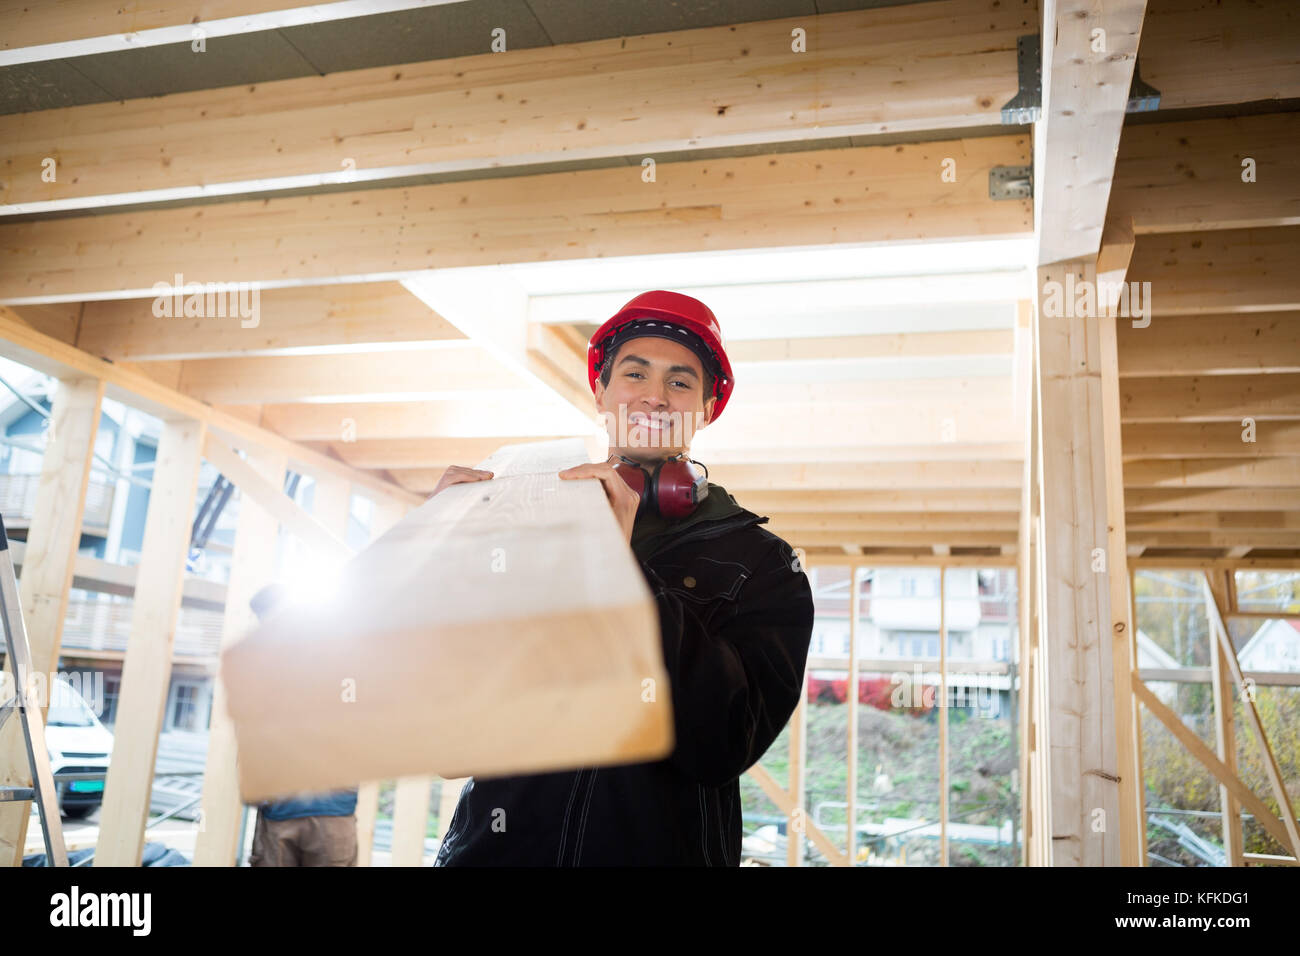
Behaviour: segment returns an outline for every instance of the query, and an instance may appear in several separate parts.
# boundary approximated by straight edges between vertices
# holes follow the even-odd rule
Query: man
[[[473,778],[466,782],[434,865],[739,865],[742,835],[739,776],[759,760],[787,722],[799,699],[813,623],[813,605],[808,581],[790,546],[759,525],[769,520],[744,509],[719,484],[707,483],[707,494],[686,517],[667,518],[630,488],[615,464],[639,463],[650,469],[671,458],[682,468],[696,419],[702,428],[720,416],[735,384],[715,316],[701,301],[679,293],[656,291],[637,296],[597,331],[589,346],[589,379],[611,438],[611,460],[564,470],[561,478],[598,477],[656,599],[675,726],[675,749],[669,758],[654,762],[515,776]],[[454,466],[441,478],[435,494],[451,483],[489,479],[492,473]]]
[[[353,788],[318,794],[304,793],[259,804],[250,862],[252,867],[356,866],[358,854],[356,808],[358,790]],[[259,620],[264,620],[286,597],[281,586],[271,584],[258,591],[249,602]]]

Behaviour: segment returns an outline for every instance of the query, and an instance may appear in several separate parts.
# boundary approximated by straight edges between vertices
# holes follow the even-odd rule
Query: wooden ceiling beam
[[[1234,421],[1239,423],[1243,417],[1254,417],[1256,421],[1300,419],[1300,374],[1256,374],[1214,375],[1132,377],[1121,380],[1122,420],[1126,423],[1170,421]],[[1255,316],[1237,316],[1241,319]]]
[[[1252,459],[1300,455],[1300,422],[1276,421],[1244,426],[1240,422],[1192,423],[1153,423],[1124,425],[1122,431],[1122,450],[1124,460],[1153,459],[1217,458]]]
[[[1222,3],[1217,0],[1150,0],[1144,24],[1140,52],[1141,78],[1161,92],[1161,111],[1300,97],[1300,71],[1296,70],[1295,51],[1300,48],[1300,11],[1291,0],[1253,0],[1249,3]]]
[[[1035,30],[1032,6],[971,0],[941,2],[728,25],[493,53],[469,56],[0,117],[1,166],[33,172],[12,177],[5,210],[31,213],[217,194],[238,194],[353,180],[378,180],[602,158],[620,165],[640,185],[640,160],[686,149],[715,149],[777,142],[998,125],[1000,107],[1017,92],[1016,39]],[[58,182],[43,183],[41,158],[60,157]],[[807,32],[806,50],[793,50],[793,29]],[[925,171],[939,179],[938,157]]]
[[[654,183],[643,183],[640,169],[624,167],[272,199],[0,224],[0,304],[154,295],[154,285],[181,273],[187,282],[261,283],[266,287],[348,280],[379,280],[436,269],[597,257],[826,244],[1023,236],[1032,231],[1029,200],[994,201],[988,197],[988,172],[996,165],[1024,165],[1028,160],[1028,134],[901,145],[821,150],[678,163],[660,171]],[[956,159],[956,183],[945,183],[939,173],[944,158]]]
[[[261,419],[264,426],[292,440],[307,442],[496,437],[532,436],[535,440],[562,432],[570,413],[555,400],[537,396],[533,390],[520,388],[510,392],[491,392],[461,398],[421,402],[383,402],[311,404],[273,404],[263,407]],[[597,428],[593,403],[591,428]]]
[[[1226,488],[1127,488],[1125,495],[1125,507],[1129,514],[1148,511],[1300,511],[1300,488]]]
[[[1162,316],[1251,312],[1300,309],[1300,278],[1294,264],[1300,261],[1300,225],[1269,228],[1139,236],[1128,273],[1129,282],[1150,282],[1150,308],[1157,322]]]
[[[196,27],[209,39],[403,10],[459,0],[338,0],[291,6],[292,0],[153,0],[146,4],[105,4],[96,0],[63,0],[58,4],[36,4],[19,0],[4,0],[0,5],[0,18],[7,28],[0,38],[0,66],[48,61],[192,41]]]
[[[464,341],[466,337],[397,282],[328,285],[259,291],[257,324],[246,327],[242,318],[155,316],[153,298],[93,301],[85,303],[74,344],[86,351],[116,361],[171,360],[287,354],[345,348],[364,350],[368,346]]]
[[[1228,459],[1203,458],[1193,459],[1132,461],[1124,464],[1124,488],[1211,488],[1226,487],[1249,488],[1274,488],[1300,485],[1300,458],[1286,457],[1241,462]]]
[[[1300,372],[1300,310],[1240,314],[1219,314],[1164,317],[1145,327],[1133,327],[1131,322],[1118,322],[1120,376],[1178,376]]]
[[[522,387],[521,379],[471,342],[467,348],[408,351],[355,352],[345,354],[193,360],[182,362],[178,390],[207,403],[232,405],[339,399],[354,396],[383,396],[393,400],[440,393],[470,393]]]
[[[1293,184],[1300,178],[1300,122],[1293,112],[1179,122],[1142,124],[1126,127],[1121,138],[1109,215],[1131,221],[1137,235],[1147,234],[1294,225],[1300,223],[1300,195]],[[1244,164],[1248,160],[1254,163],[1248,174]]]
[[[1103,5],[1089,0],[1045,0],[1042,4],[1042,113],[1034,132],[1034,219],[1038,245],[1037,266],[1095,257],[1100,249],[1120,139],[1147,0],[1117,0]],[[1104,41],[1100,49],[1094,39],[1099,29]]]

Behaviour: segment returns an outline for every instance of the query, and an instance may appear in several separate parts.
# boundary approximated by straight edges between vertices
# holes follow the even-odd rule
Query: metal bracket
[[[1142,80],[1139,72],[1140,58],[1135,55],[1133,75],[1126,108],[1126,113],[1146,112],[1158,110],[1161,97],[1160,92]]]
[[[1019,92],[1001,108],[1001,121],[1003,125],[1024,125],[1037,121],[1041,115],[1042,93],[1042,61],[1041,38],[1037,33],[1018,37],[1017,45]]]
[[[996,200],[1024,199],[1033,197],[1032,166],[996,166],[991,169],[989,175],[989,199]]]

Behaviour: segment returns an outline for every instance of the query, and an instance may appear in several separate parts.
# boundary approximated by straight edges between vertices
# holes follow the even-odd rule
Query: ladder
[[[23,619],[14,566],[2,515],[0,517],[0,616],[3,620],[5,646],[14,684],[14,696],[0,704],[0,729],[17,710],[22,728],[33,783],[32,787],[0,785],[0,802],[21,802],[35,800],[39,811],[44,839],[46,866],[69,866],[57,800],[45,737],[45,724],[39,700],[28,698],[31,653]]]

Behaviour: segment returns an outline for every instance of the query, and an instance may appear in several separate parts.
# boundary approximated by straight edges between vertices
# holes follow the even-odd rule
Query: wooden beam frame
[[[166,387],[129,365],[104,361],[37,331],[0,307],[0,355],[55,377],[88,377],[103,380],[106,396],[164,419],[181,416],[205,423],[215,432],[235,443],[249,442],[270,450],[283,450],[292,463],[313,474],[338,474],[380,495],[403,498],[414,504],[424,500],[388,482],[348,467],[337,460],[318,454],[234,414],[215,409],[193,398]]]
[[[104,393],[103,382],[94,378],[62,379],[53,400],[47,443],[22,562],[23,571],[19,586],[20,603],[30,649],[30,665],[47,689],[57,668],[68,601],[81,539],[84,506]],[[0,802],[0,860],[6,865],[21,866],[32,801]],[[0,784],[32,787],[31,768],[19,720],[11,720],[0,737]],[[4,668],[12,687],[13,665],[5,654]],[[41,702],[42,720],[48,711],[49,698]]]
[[[1034,215],[1039,267],[1077,259],[1094,259],[1100,247],[1118,148],[1147,0],[1118,0],[1103,6],[1088,0],[1044,0],[1042,7],[1042,113],[1034,135]],[[1102,49],[1096,44],[1096,31],[1101,30]]]
[[[653,182],[644,182],[641,169],[611,168],[204,205],[202,218],[186,207],[0,225],[0,303],[19,305],[81,299],[154,296],[156,283],[172,283],[177,272],[188,282],[250,283],[262,288],[408,277],[429,270],[550,260],[561,249],[566,259],[801,245],[1024,236],[1032,230],[1029,200],[994,201],[988,197],[988,173],[996,165],[1024,165],[1028,160],[1029,136],[1023,133],[1004,136],[680,162],[661,166]],[[955,160],[956,183],[941,180],[943,160]]]
[[[139,575],[132,610],[131,632],[124,664],[114,737],[124,745],[115,749],[106,780],[95,866],[139,866],[150,802],[158,740],[168,691],[172,652],[185,563],[188,552],[206,426],[202,421],[182,420],[167,421],[160,440],[144,533]]]
[[[335,0],[303,6],[286,6],[293,0],[160,0],[143,7],[107,5],[91,0],[76,0],[53,7],[6,2],[0,12],[7,24],[6,35],[0,39],[0,66],[78,57],[181,42],[190,43],[197,25],[205,38],[223,37],[421,7],[458,0]]]
[[[36,213],[115,204],[241,194],[340,182],[384,180],[580,160],[622,163],[679,151],[915,131],[997,126],[1000,107],[1017,91],[1016,38],[1034,29],[1020,5],[991,6],[980,0],[943,0],[918,6],[804,16],[492,53],[261,83],[247,89],[204,90],[0,118],[0,142],[8,143],[12,170],[34,170],[13,180],[6,212]],[[41,182],[41,157],[61,156],[58,183]],[[182,119],[163,137],[156,119],[160,108]],[[791,41],[795,28],[807,34],[803,50]],[[946,152],[926,171],[938,182],[939,160]],[[136,143],[139,159],[120,147]],[[540,95],[549,106],[542,111],[532,101]],[[238,157],[224,147],[239,142]]]
[[[208,750],[204,769],[199,831],[196,839],[193,864],[197,866],[236,866],[242,807],[237,784],[237,754],[233,728],[226,710],[226,690],[218,673],[214,688]],[[278,523],[275,514],[260,504],[257,495],[242,488],[222,625],[221,648],[229,647],[257,623],[250,605],[251,597],[272,578],[275,549],[267,545],[275,539]],[[250,450],[246,467],[274,488],[283,484],[288,459],[283,453],[254,450]]]

